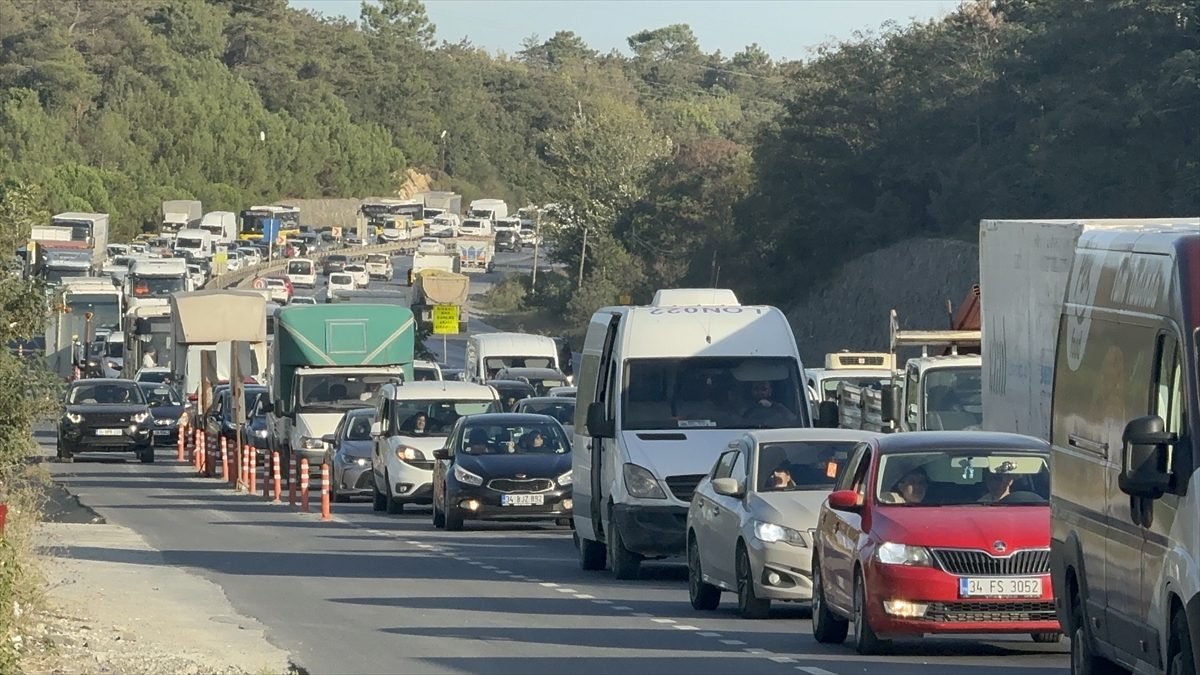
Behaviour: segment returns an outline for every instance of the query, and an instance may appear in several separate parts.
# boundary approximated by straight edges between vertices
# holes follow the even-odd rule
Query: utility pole
[[[532,273],[531,282],[531,290],[536,289],[536,285],[539,259],[540,231],[540,222],[541,210],[539,207],[535,213],[535,236]]]
[[[581,251],[581,255],[579,265],[579,273],[577,289],[581,289],[582,285],[584,269],[584,264],[586,253],[586,248],[588,231],[585,225],[584,227]]]
[[[446,141],[447,131],[443,130],[440,135],[441,147],[441,154],[440,171],[443,175],[445,172],[445,163]]]

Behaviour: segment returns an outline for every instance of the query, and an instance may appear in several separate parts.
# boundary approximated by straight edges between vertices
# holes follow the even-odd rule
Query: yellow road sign
[[[435,305],[432,309],[432,314],[433,334],[459,334],[459,307],[455,305]]]

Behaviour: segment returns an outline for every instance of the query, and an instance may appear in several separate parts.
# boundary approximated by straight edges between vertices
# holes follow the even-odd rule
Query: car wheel
[[[377,512],[382,512],[386,510],[387,502],[385,495],[379,491],[378,486],[374,484],[373,489],[373,510]]]
[[[57,446],[57,452],[56,452],[59,462],[64,463],[73,463],[74,459],[71,451],[64,448],[60,442]]]
[[[464,520],[461,510],[447,504],[444,512],[445,530],[450,531],[462,531]]]
[[[692,607],[697,610],[708,611],[714,610],[718,607],[721,596],[721,589],[703,581],[702,571],[698,545],[694,537],[689,537],[687,552],[688,570],[689,599]]]
[[[350,499],[349,495],[343,495],[338,492],[337,487],[340,481],[336,476],[330,485],[331,500],[336,503],[348,503]]]
[[[1114,675],[1127,672],[1095,653],[1094,644],[1088,629],[1082,600],[1077,589],[1073,589],[1071,596],[1071,620],[1070,624],[1071,634],[1070,667],[1070,675]]]
[[[1171,622],[1171,632],[1168,645],[1167,675],[1189,675],[1198,672],[1197,667],[1196,655],[1193,651],[1186,618],[1184,611],[1180,608],[1175,614]]]
[[[445,515],[438,507],[436,500],[432,503],[432,523],[435,528],[444,529],[446,524]]]
[[[1061,633],[1055,632],[1045,632],[1041,633],[1032,633],[1031,636],[1033,642],[1041,644],[1050,644],[1059,643],[1063,637]]]
[[[391,494],[391,483],[390,478],[385,474],[387,490],[383,493],[386,500],[386,513],[394,515],[403,513],[403,503],[395,499]]]
[[[854,599],[855,625],[854,633],[856,644],[856,651],[862,655],[870,655],[882,653],[889,642],[879,638],[870,625],[867,613],[867,602],[865,596],[865,585],[861,570],[855,573]]]
[[[610,540],[607,546],[608,565],[617,580],[632,580],[638,578],[640,570],[641,556],[628,550],[625,546],[619,530],[614,519],[610,519],[611,526]]]
[[[753,580],[753,570],[749,560],[748,554],[744,546],[740,546],[737,553],[736,566],[737,591],[739,612],[742,618],[755,620],[768,618],[770,613],[770,600],[756,596]]]
[[[812,603],[812,630],[814,638],[817,642],[825,644],[840,644],[844,642],[848,632],[849,623],[846,619],[834,614],[825,601],[821,571],[818,559],[814,556],[812,563],[813,586]]]
[[[577,550],[578,560],[580,568],[585,571],[601,571],[605,569],[607,562],[607,553],[605,545],[599,542],[581,537],[576,532],[573,536]]]
[[[153,463],[155,460],[155,452],[153,447],[139,451],[137,455],[141,463]]]

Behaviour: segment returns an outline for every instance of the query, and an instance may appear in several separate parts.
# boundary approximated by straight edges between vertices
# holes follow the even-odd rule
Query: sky
[[[704,52],[720,51],[728,57],[755,42],[776,60],[795,60],[809,58],[812,48],[832,39],[850,39],[855,31],[876,30],[889,19],[903,24],[914,18],[924,21],[944,15],[960,4],[953,0],[425,0],[427,15],[437,28],[437,41],[457,42],[464,37],[489,51],[516,54],[523,39],[536,33],[543,41],[559,30],[572,30],[594,49],[606,53],[614,48],[629,54],[626,38],[641,30],[657,28],[676,23],[689,23]],[[316,10],[320,13],[358,18],[361,0],[289,0],[294,7]]]

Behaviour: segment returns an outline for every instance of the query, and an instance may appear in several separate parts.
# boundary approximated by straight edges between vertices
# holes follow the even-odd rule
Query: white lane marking
[[[698,630],[698,628],[694,626],[688,625],[674,625],[673,628],[680,630]]]
[[[633,616],[641,618],[649,618],[653,617],[653,615],[648,613],[640,612],[636,612],[631,615]]]
[[[505,570],[496,570],[494,571],[498,574],[506,575],[510,575],[513,574],[509,571]]]
[[[564,588],[556,588],[555,591],[566,594],[574,594],[578,592],[574,589]]]
[[[526,580],[533,583],[541,583],[541,580],[533,577],[527,577]]]
[[[482,566],[482,569],[487,570],[495,570],[498,569],[494,566]]]
[[[672,624],[676,622],[671,619],[663,618],[653,618],[652,621],[656,623],[667,624]]]
[[[793,659],[788,657],[772,656],[774,657],[769,657],[769,660],[779,663],[793,663],[797,662]]]
[[[574,598],[579,599],[586,599],[591,600],[589,599],[594,599],[595,596],[584,594],[578,594],[573,596]]]
[[[698,632],[697,635],[712,638],[716,638],[720,637],[721,633],[709,632]]]
[[[742,641],[733,639],[723,639],[719,641],[724,644],[734,646],[739,646],[747,644]]]
[[[421,542],[409,540],[406,543],[417,546],[421,545]]]
[[[526,576],[514,574],[511,578],[513,579],[520,580],[526,580],[527,578]]]
[[[471,558],[460,556],[454,556],[454,559],[460,561],[469,561],[470,559]]]
[[[479,566],[483,565],[483,563],[478,561],[470,561],[469,564],[472,565]]]
[[[773,654],[769,650],[753,647],[748,647],[742,651],[752,654],[765,656]]]
[[[592,599],[593,604],[607,605],[612,604],[612,601],[603,599]]]
[[[832,672],[819,667],[811,666],[797,666],[796,670],[808,673],[808,675],[836,675]]]
[[[633,609],[630,607],[618,605],[615,605],[610,608],[616,611],[630,611]]]
[[[420,548],[427,549],[432,549],[433,547],[427,544],[418,544],[416,545]]]
[[[551,582],[542,582],[540,585],[544,587],[550,588],[554,588],[558,586],[558,584]]]

